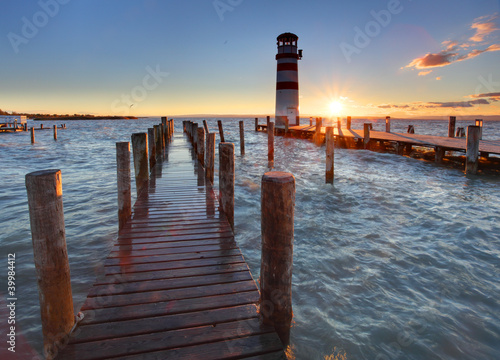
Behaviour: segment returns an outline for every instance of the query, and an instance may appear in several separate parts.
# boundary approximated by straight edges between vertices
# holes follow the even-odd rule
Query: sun
[[[340,115],[341,112],[343,107],[342,103],[338,101],[334,101],[330,103],[329,107],[332,115]]]

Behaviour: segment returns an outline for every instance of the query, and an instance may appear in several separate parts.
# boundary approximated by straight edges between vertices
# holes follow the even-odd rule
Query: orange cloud
[[[475,29],[475,34],[468,40],[475,42],[482,42],[490,34],[495,31],[500,30],[496,24],[493,20],[495,20],[499,17],[496,14],[491,16],[485,16],[475,19],[475,22],[471,26],[472,29]],[[481,22],[485,20],[487,22]]]

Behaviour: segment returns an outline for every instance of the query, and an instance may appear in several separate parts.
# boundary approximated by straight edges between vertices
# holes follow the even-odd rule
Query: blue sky
[[[363,1],[165,0],[48,0],[32,1],[0,0],[0,109],[12,111],[55,113],[84,113],[114,115],[253,114],[274,114],[276,70],[276,36],[283,32],[293,32],[299,36],[299,46],[305,53],[299,64],[300,108],[302,115],[348,115],[437,116],[483,114],[500,114],[500,6],[498,0],[469,1],[417,0]],[[335,101],[343,106],[339,114],[332,114],[329,105]]]

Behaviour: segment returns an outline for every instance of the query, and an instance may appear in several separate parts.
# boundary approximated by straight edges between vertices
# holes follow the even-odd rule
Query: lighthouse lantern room
[[[299,125],[299,103],[298,80],[298,62],[302,57],[302,50],[297,50],[297,44],[298,36],[292,33],[287,32],[282,34],[277,37],[277,42],[278,52],[276,56],[277,64],[276,98],[275,121],[275,126],[283,128],[287,125]]]

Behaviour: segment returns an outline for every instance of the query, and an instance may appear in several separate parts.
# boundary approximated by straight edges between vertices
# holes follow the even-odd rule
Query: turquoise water
[[[297,180],[293,288],[294,323],[291,334],[291,356],[300,359],[439,359],[496,359],[500,353],[500,197],[498,176],[466,176],[460,171],[405,157],[361,150],[335,149],[335,185],[324,185],[324,146],[318,147],[305,140],[276,137],[275,170],[292,172]],[[75,312],[80,308],[116,236],[117,228],[115,142],[129,141],[131,133],[144,131],[161,120],[156,118],[133,121],[66,121],[68,129],[59,131],[57,142],[53,140],[51,130],[38,132],[33,146],[27,133],[0,135],[0,167],[2,175],[2,189],[0,193],[1,257],[7,266],[7,253],[16,253],[16,277],[18,344],[27,357],[40,352],[42,344],[36,278],[33,261],[24,175],[33,171],[52,168],[61,168],[67,244],[71,270]],[[258,279],[260,266],[260,178],[267,169],[267,134],[253,132],[253,119],[246,119],[246,156],[239,156],[238,119],[224,119],[226,141],[234,141],[236,146],[236,193],[235,224],[236,238],[255,278]],[[410,122],[420,134],[447,135],[447,121],[401,121],[393,120],[392,130],[405,132]],[[500,122],[485,122],[482,138],[496,140],[500,139]],[[2,274],[1,297],[5,298],[7,269]],[[176,141],[180,141],[182,119],[176,119]],[[384,120],[374,123],[374,130],[385,130]],[[0,329],[4,332],[7,325],[2,313]],[[217,129],[215,119],[209,119],[209,128]],[[360,122],[353,121],[353,128],[361,128]]]

